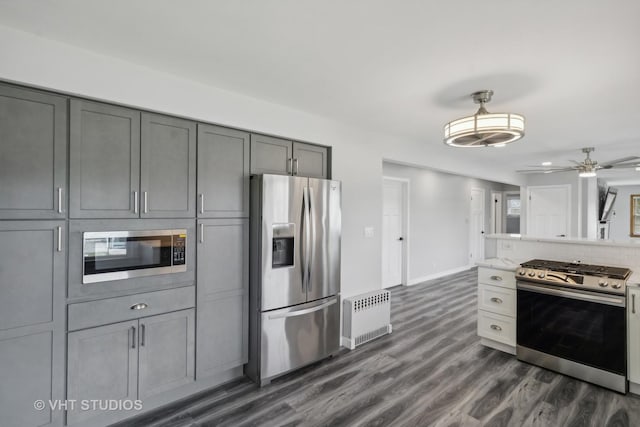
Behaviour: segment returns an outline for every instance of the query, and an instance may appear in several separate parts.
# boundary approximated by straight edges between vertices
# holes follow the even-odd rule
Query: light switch
[[[368,226],[364,228],[364,237],[369,238],[375,237],[374,236],[374,228],[370,226]]]

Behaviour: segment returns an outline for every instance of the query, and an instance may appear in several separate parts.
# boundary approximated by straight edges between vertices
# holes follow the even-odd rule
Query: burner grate
[[[600,277],[605,277],[623,280],[627,279],[631,272],[628,268],[615,267],[577,263],[547,260],[538,259],[534,259],[521,264],[522,267],[568,273],[573,274],[579,274]]]

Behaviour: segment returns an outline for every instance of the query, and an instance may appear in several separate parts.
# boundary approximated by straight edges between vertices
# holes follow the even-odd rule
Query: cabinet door
[[[196,123],[188,121],[154,114],[143,113],[141,119],[141,201],[141,217],[158,218],[185,217],[195,217],[196,168]]]
[[[138,321],[136,320],[68,333],[67,399],[74,399],[78,401],[75,410],[67,411],[67,420],[70,425],[102,413],[100,411],[82,410],[79,404],[81,399],[118,400],[137,400],[138,348],[137,341]]]
[[[27,219],[64,218],[66,209],[67,139],[67,98],[4,85],[0,85],[0,219]]]
[[[140,142],[140,112],[109,105],[71,99],[70,108],[70,217],[75,218],[134,218],[139,216]]]
[[[292,142],[287,140],[255,134],[251,134],[251,174],[291,174],[293,161],[292,154]]]
[[[328,178],[328,174],[327,170],[328,164],[328,148],[303,143],[293,142],[293,175],[324,179]]]
[[[629,287],[628,290],[627,313],[628,335],[628,380],[640,385],[640,289]]]
[[[247,363],[248,354],[248,220],[199,220],[201,239],[198,245],[197,296],[197,378],[209,376]]]
[[[34,409],[33,402],[40,399],[45,401],[62,399],[64,395],[64,350],[65,282],[64,221],[0,221],[0,313],[0,417],[2,426],[13,426],[61,424],[62,411],[51,411],[49,406],[40,412]]]
[[[193,382],[195,373],[195,317],[194,308],[140,319],[139,324],[139,398],[142,400],[150,396]]]
[[[249,211],[249,154],[250,138],[248,133],[221,127],[198,124],[198,217],[248,217]]]

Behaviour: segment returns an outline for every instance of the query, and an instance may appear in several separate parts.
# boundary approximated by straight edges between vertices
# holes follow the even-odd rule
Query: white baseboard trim
[[[409,280],[407,285],[410,286],[418,284],[426,281],[440,278],[449,275],[466,271],[476,266],[474,264],[464,266],[444,271],[421,277],[412,279]]]

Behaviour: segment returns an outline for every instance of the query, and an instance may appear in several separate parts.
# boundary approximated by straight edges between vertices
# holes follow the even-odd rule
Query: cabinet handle
[[[141,347],[145,345],[146,329],[145,325],[143,324],[140,325],[141,331],[141,336],[140,334],[141,341],[140,345]]]
[[[632,294],[632,313],[634,314],[636,313],[635,306],[635,294]]]
[[[58,200],[58,213],[63,213],[63,205],[62,207],[63,202],[62,191],[63,191],[61,187],[60,186],[57,190]]]
[[[492,329],[497,331],[501,331],[503,329],[500,326],[493,324],[489,327]]]
[[[145,303],[138,303],[131,306],[130,309],[135,310],[140,310],[145,309],[149,306]]]
[[[201,223],[200,226],[200,243],[204,243],[204,223]]]
[[[134,191],[134,213],[138,214],[138,192],[136,191]]]
[[[148,213],[148,193],[149,192],[145,191],[143,193],[143,204],[144,208],[143,211],[145,214]]]
[[[497,281],[501,281],[504,279],[500,276],[494,275],[489,278],[492,280]]]
[[[291,158],[288,159],[288,164],[287,173],[293,173],[293,159]]]
[[[500,298],[494,297],[493,297],[489,300],[492,302],[500,304],[503,302]]]
[[[203,214],[204,214],[204,194],[202,193],[198,196],[200,196],[200,213]]]
[[[298,173],[298,159],[296,158],[292,161],[294,161],[294,164],[293,175],[297,175]]]
[[[132,334],[131,348],[134,349],[135,349],[135,341],[136,329],[133,325],[131,328]]]
[[[59,226],[57,228],[57,251],[60,252],[62,251],[62,228],[63,227]]]

